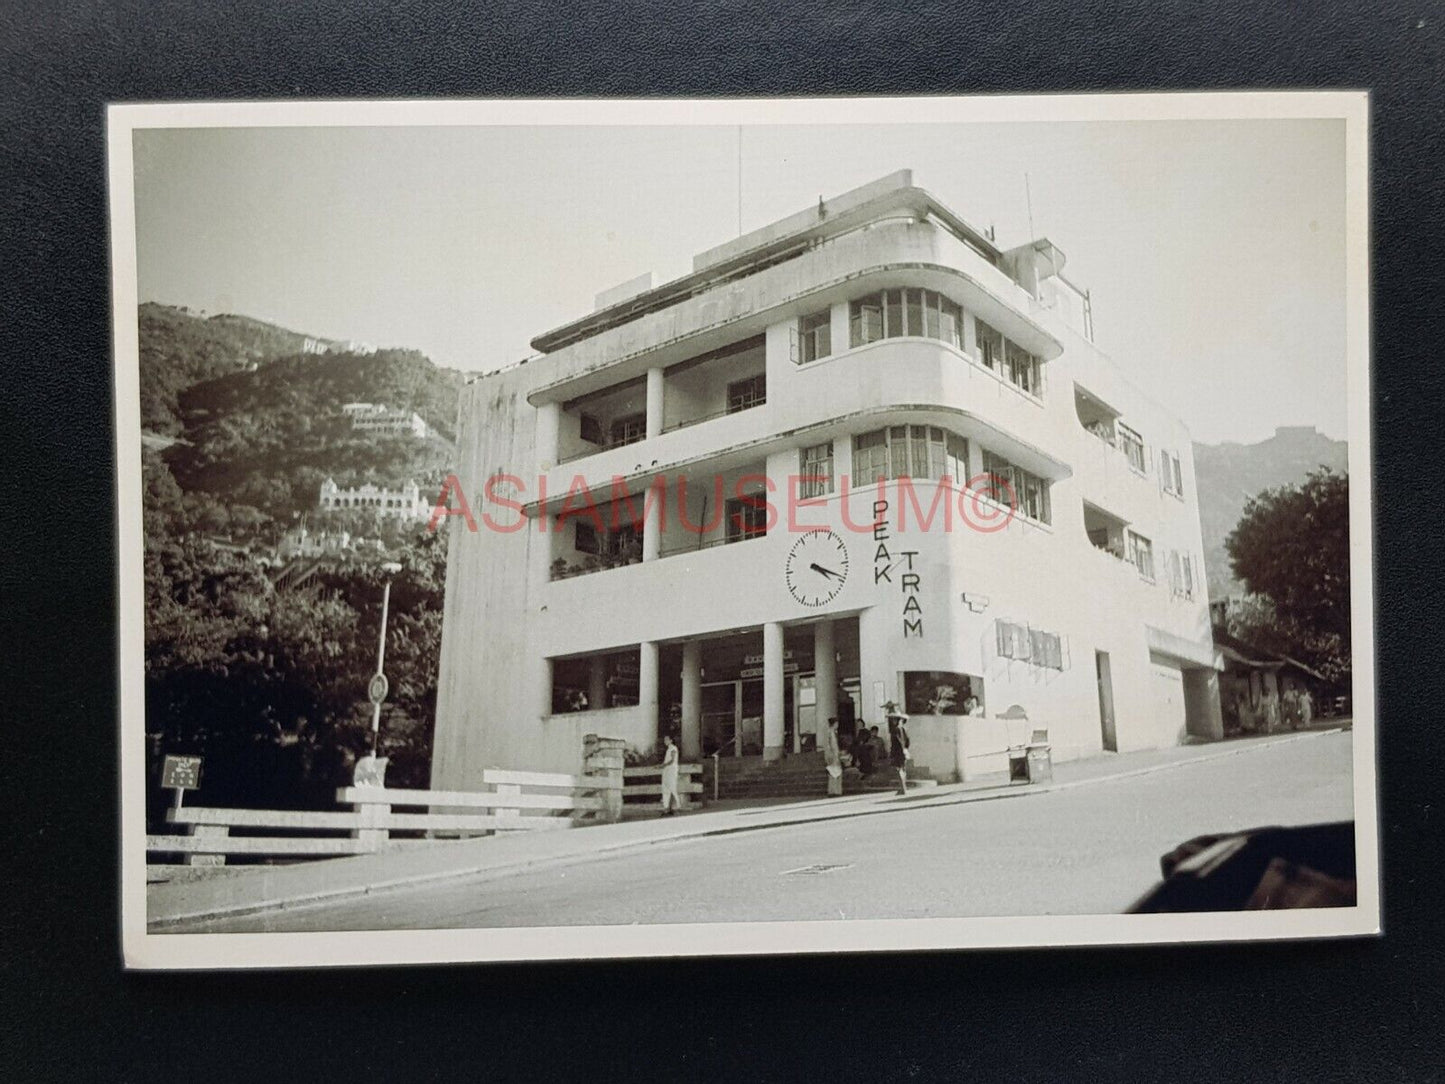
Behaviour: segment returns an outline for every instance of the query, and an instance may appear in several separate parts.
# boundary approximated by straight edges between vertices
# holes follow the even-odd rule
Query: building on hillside
[[[329,476],[320,487],[318,507],[322,511],[372,511],[379,515],[400,518],[427,518],[433,509],[423,497],[417,483],[411,481],[396,489],[380,487],[370,483],[355,487],[341,488]]]
[[[1044,727],[1057,760],[1222,735],[1189,432],[1093,346],[1090,297],[1063,277],[1064,254],[1045,238],[1004,250],[916,185],[905,170],[702,253],[687,276],[653,288],[647,278],[599,297],[598,309],[535,339],[536,357],[468,384],[460,402],[459,476],[475,525],[452,518],[432,784],[447,789],[479,788],[484,767],[578,771],[585,734],[615,737],[646,750],[674,717],[686,759],[718,750],[776,760],[808,748],[825,718],[882,726],[889,701],[908,710],[915,762],[947,780],[1004,769],[1009,745]]]
[[[342,406],[342,413],[350,418],[352,429],[367,432],[414,436],[422,439],[430,433],[427,424],[416,412],[390,408],[383,404],[361,403],[349,403]]]

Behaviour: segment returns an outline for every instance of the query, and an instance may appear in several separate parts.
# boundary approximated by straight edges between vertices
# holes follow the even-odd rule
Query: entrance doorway
[[[1108,653],[1096,650],[1096,676],[1103,748],[1106,751],[1117,752],[1118,748],[1116,730],[1110,661]]]

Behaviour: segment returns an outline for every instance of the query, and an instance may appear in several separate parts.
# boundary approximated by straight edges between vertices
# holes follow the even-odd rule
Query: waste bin
[[[1051,751],[1049,746],[1033,746],[1028,748],[1025,759],[1027,778],[1030,783],[1045,783],[1052,781]]]

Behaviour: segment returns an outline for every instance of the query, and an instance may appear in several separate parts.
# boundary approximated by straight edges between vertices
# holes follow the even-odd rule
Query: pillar
[[[558,458],[561,412],[561,404],[554,402],[541,404],[537,409],[535,444],[537,458],[540,470],[545,471],[554,466]]]
[[[664,476],[659,476],[640,496],[643,506],[642,560],[646,562],[656,560],[660,555],[664,509],[667,493]]]
[[[639,644],[638,703],[643,726],[640,744],[654,749],[660,741],[659,724],[659,643],[652,641]]]
[[[698,760],[702,756],[701,735],[702,682],[701,643],[695,640],[686,642],[683,646],[681,683],[682,689],[681,737],[680,754],[683,760],[691,762]]]
[[[598,710],[608,707],[607,698],[607,660],[605,656],[599,655],[594,655],[589,660],[588,710]]]
[[[784,633],[782,624],[770,621],[763,626],[763,677],[764,689],[763,756],[766,762],[780,761],[784,753],[785,707]]]
[[[1219,675],[1216,670],[1204,668],[1191,668],[1183,671],[1183,690],[1185,701],[1187,732],[1193,736],[1209,740],[1219,740],[1223,738],[1223,719],[1221,707]]]
[[[826,619],[814,624],[814,667],[815,707],[817,731],[821,735],[829,718],[838,715],[838,688],[834,624],[832,620]]]
[[[647,371],[646,380],[646,437],[651,440],[662,433],[664,408],[664,371],[660,368],[652,368]]]

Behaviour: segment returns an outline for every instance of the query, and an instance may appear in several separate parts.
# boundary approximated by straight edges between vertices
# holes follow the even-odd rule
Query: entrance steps
[[[707,799],[713,796],[713,772],[715,763],[720,774],[717,791],[719,799],[749,799],[795,797],[800,799],[825,797],[827,793],[827,774],[823,755],[817,751],[787,755],[779,761],[765,763],[760,756],[740,757],[704,758],[703,794]],[[884,792],[897,789],[897,775],[885,761],[867,780],[863,779],[855,767],[846,767],[843,778],[845,794]],[[909,789],[938,785],[926,768],[911,768],[909,772]]]

